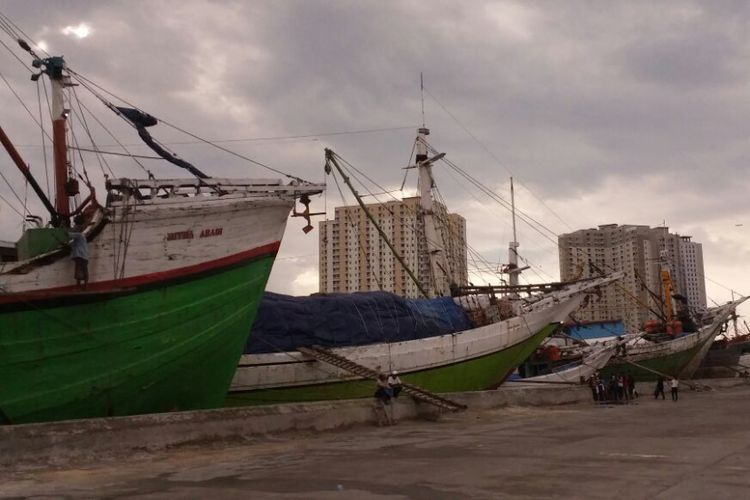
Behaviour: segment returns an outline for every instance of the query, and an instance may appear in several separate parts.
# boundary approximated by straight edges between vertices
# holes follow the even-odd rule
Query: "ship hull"
[[[519,316],[454,333],[405,341],[336,348],[332,349],[334,353],[369,369],[382,372],[397,370],[404,380],[434,392],[472,391],[496,388],[535,350],[542,341],[561,325],[561,321],[579,307],[588,291],[602,283],[576,284],[554,296],[550,295]],[[232,383],[227,401],[228,406],[364,397],[373,394],[373,382],[352,374],[344,369],[319,362],[297,351],[243,355]]]
[[[669,341],[648,343],[634,347],[628,348],[625,357],[613,357],[608,364],[601,372],[603,377],[607,377],[621,373],[627,373],[633,376],[636,380],[643,381],[656,380],[660,375],[685,379],[691,378],[701,363],[714,339],[737,306],[746,299],[742,298],[717,308],[711,323],[705,326],[698,331]]]
[[[12,310],[6,309],[0,317],[0,366],[0,409],[6,424],[221,407],[273,263],[275,252],[261,252],[233,265],[181,280],[157,283],[124,292],[69,296],[64,299],[25,304]]]
[[[211,191],[195,180],[179,181],[171,189],[166,181],[124,181],[119,192],[110,186],[111,204],[95,213],[88,234],[90,281],[84,286],[76,286],[67,246],[6,267],[0,275],[0,393],[0,418],[7,424],[221,407],[247,338],[299,187],[267,182],[222,181],[222,188]],[[143,195],[149,184],[156,184],[150,198]]]
[[[575,365],[569,368],[542,375],[532,377],[517,379],[516,382],[547,383],[580,383],[587,380],[609,362],[614,352],[614,347],[602,348],[596,352],[588,355]]]
[[[436,393],[475,391],[496,388],[507,378],[514,368],[530,355],[537,348],[539,344],[559,327],[559,323],[552,323],[518,343],[496,352],[478,357],[455,362],[432,368],[410,371],[399,371],[399,377],[405,382]],[[253,390],[235,390],[229,393],[225,406],[239,406],[307,401],[363,398],[372,396],[375,390],[374,382],[363,379],[355,379],[296,386],[283,386]]]
[[[656,380],[660,373],[666,376],[680,376],[686,366],[700,353],[703,344],[696,344],[691,347],[682,350],[644,354],[632,357],[628,355],[627,359],[636,363],[641,366],[634,365],[618,358],[613,358],[608,365],[601,370],[600,375],[604,378],[621,373],[628,373],[637,381],[649,381]],[[690,378],[691,374],[681,375],[681,378]]]

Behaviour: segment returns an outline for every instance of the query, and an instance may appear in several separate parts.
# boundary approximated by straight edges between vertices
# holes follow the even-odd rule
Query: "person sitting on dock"
[[[400,379],[396,370],[393,370],[389,376],[388,375],[387,381],[388,385],[392,391],[393,399],[398,398],[399,395],[402,389],[402,383]]]

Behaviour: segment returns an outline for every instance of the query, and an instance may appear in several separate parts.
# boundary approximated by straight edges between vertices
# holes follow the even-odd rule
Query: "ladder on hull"
[[[298,347],[298,351],[319,361],[324,362],[342,369],[359,376],[373,380],[377,380],[379,373],[375,370],[359,364],[320,346]],[[409,395],[418,400],[446,410],[455,412],[467,409],[467,406],[440,396],[436,394],[414,385],[402,382],[402,392]]]

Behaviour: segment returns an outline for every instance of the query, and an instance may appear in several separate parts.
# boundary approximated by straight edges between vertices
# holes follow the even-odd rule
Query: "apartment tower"
[[[321,222],[319,226],[319,292],[324,293],[343,293],[361,291],[385,290],[406,297],[421,297],[420,291],[359,205],[335,207],[334,219]],[[421,284],[425,285],[433,280],[423,219],[420,215],[420,197],[412,197],[397,201],[367,205],[368,209],[395,248]],[[433,212],[440,245],[445,253],[448,269],[449,280],[458,285],[467,285],[466,221],[461,215],[448,213],[444,205],[434,202]]]
[[[581,230],[559,236],[559,251],[561,280],[565,281],[593,276],[600,272],[624,271],[625,276],[619,285],[609,286],[598,300],[594,301],[577,313],[577,320],[602,321],[621,319],[629,331],[638,331],[647,320],[657,318],[649,308],[659,310],[663,297],[661,273],[662,262],[668,266],[675,291],[687,299],[690,310],[694,312],[704,311],[706,307],[706,296],[701,243],[691,242],[691,237],[669,233],[666,227],[651,228],[643,225],[627,225],[607,224],[594,229]]]

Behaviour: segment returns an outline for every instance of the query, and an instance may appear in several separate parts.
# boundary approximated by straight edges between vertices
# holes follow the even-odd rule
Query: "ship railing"
[[[107,180],[106,186],[109,202],[117,202],[123,199],[132,197],[140,201],[155,199],[181,198],[198,196],[213,197],[235,194],[264,196],[275,195],[296,196],[318,194],[325,188],[321,185],[295,181],[285,184],[279,179],[239,179],[211,178],[201,179],[197,178],[175,179],[140,179],[118,178]]]

